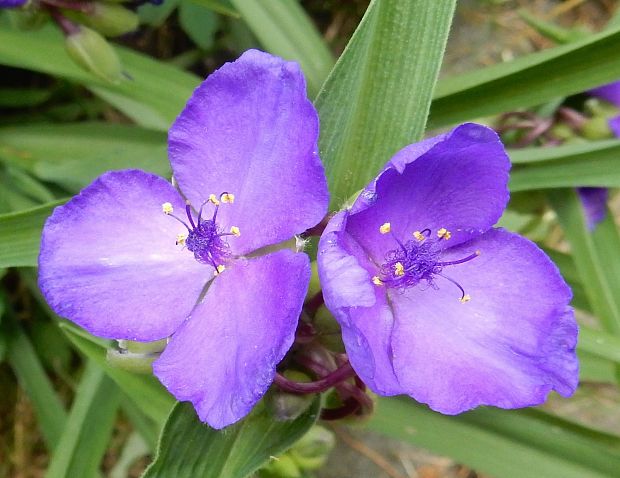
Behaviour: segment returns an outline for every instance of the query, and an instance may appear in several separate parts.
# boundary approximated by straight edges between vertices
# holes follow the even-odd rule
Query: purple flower
[[[572,293],[549,258],[531,241],[507,231],[492,228],[507,204],[509,160],[497,135],[491,129],[475,124],[464,124],[445,134],[407,147],[398,152],[350,208],[333,216],[320,240],[318,261],[325,302],[341,325],[346,349],[352,366],[370,388],[381,395],[407,394],[442,413],[456,414],[480,405],[495,405],[506,409],[541,404],[552,389],[567,397],[577,387],[578,363],[575,354],[577,326],[569,304]]]
[[[104,174],[65,205],[56,209],[44,227],[39,264],[39,285],[53,310],[100,337],[148,341],[171,337],[165,350],[153,366],[155,374],[177,399],[192,402],[201,420],[221,429],[245,416],[272,383],[276,366],[291,346],[310,276],[309,257],[283,247],[263,249],[285,241],[319,222],[327,211],[328,197],[326,181],[317,151],[318,117],[305,92],[305,81],[298,66],[254,49],[215,72],[198,87],[169,132],[169,157],[181,194],[164,179],[135,169]]]
[[[608,84],[603,85],[588,91],[590,95],[606,101],[620,107],[620,81],[616,81]]]
[[[20,7],[24,5],[29,1],[27,0],[0,0],[0,8],[16,8]]]
[[[608,189],[603,187],[578,187],[577,191],[583,207],[586,219],[588,229],[591,231],[595,229],[598,224],[606,218],[607,212]]]

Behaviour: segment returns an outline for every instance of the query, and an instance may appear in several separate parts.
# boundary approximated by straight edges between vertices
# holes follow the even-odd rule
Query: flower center
[[[471,299],[460,284],[443,273],[444,267],[465,263],[481,255],[479,250],[461,259],[450,261],[442,261],[441,257],[444,250],[440,242],[451,239],[451,232],[444,228],[437,230],[435,239],[430,229],[425,229],[421,231],[415,231],[412,239],[403,243],[392,233],[390,223],[385,223],[378,229],[381,234],[391,233],[398,246],[385,254],[385,262],[381,265],[379,275],[373,277],[372,282],[376,285],[380,285],[403,290],[423,282],[437,290],[435,278],[440,277],[454,284],[461,291],[460,302],[467,302]]]
[[[232,254],[226,236],[240,237],[240,229],[233,225],[228,233],[219,227],[216,220],[221,203],[230,204],[234,203],[234,195],[226,192],[220,195],[219,200],[214,194],[210,195],[208,200],[204,201],[199,210],[196,220],[194,220],[190,203],[186,203],[187,222],[172,214],[173,208],[171,203],[163,203],[162,208],[163,212],[180,222],[186,227],[188,232],[177,235],[176,244],[183,246],[193,253],[196,260],[201,263],[208,264],[214,267],[216,275],[225,270],[225,264],[230,258]],[[209,219],[203,218],[204,207],[208,204],[214,205],[213,216]]]

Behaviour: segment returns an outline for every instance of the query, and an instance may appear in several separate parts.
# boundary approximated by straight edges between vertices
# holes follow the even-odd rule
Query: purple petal
[[[363,381],[375,391],[384,395],[391,395],[400,392],[401,388],[396,378],[391,364],[390,341],[393,325],[393,316],[388,304],[384,288],[376,288],[371,281],[374,267],[360,247],[345,231],[348,213],[344,210],[332,218],[321,238],[317,258],[324,299],[326,305],[341,325],[344,342],[350,362]]]
[[[577,190],[583,206],[586,218],[587,225],[589,230],[592,231],[599,223],[605,219],[607,212],[607,206],[608,192],[607,188],[591,187],[579,187]]]
[[[402,241],[410,240],[412,232],[430,228],[433,234],[440,228],[447,228],[452,234],[451,244],[455,245],[485,232],[499,219],[508,200],[507,180],[510,163],[498,135],[489,128],[474,124],[465,124],[421,147],[417,143],[400,151],[391,161],[394,167],[389,167],[377,178],[375,194],[369,198],[371,189],[366,191],[352,208],[353,213],[348,221],[347,230],[372,256],[377,262],[381,261],[385,252],[395,246],[392,234],[380,235],[379,226],[390,221],[394,235]]]
[[[0,8],[13,8],[20,7],[26,4],[28,0],[0,0]]]
[[[555,266],[539,248],[526,239],[503,230],[491,230],[479,238],[446,251],[445,260],[457,259],[475,250],[481,250],[480,256],[466,263],[445,268],[445,274],[462,285],[471,298],[470,302],[460,303],[460,290],[442,277],[436,277],[436,288],[411,287],[405,293],[389,292],[396,319],[392,340],[396,374],[405,391],[417,400],[428,404],[432,409],[448,414],[456,414],[481,405],[492,405],[504,408],[514,408],[541,404],[552,389],[565,396],[572,395],[577,385],[578,365],[575,353],[577,327],[572,310],[568,305],[571,293]]]
[[[249,50],[233,63],[228,63],[210,76],[198,87],[169,132],[169,153],[173,171],[182,191],[196,207],[210,196],[226,191],[235,194],[235,204],[221,206],[218,218],[224,228],[238,226],[242,235],[230,244],[237,253],[245,253],[289,238],[318,223],[327,212],[328,196],[326,181],[317,151],[318,119],[315,109],[306,96],[305,81],[298,65],[256,50]]]
[[[588,91],[590,95],[601,99],[609,102],[619,107],[620,107],[620,81],[616,81],[593,89]]]
[[[616,137],[620,138],[620,115],[608,119],[608,124],[612,132]]]
[[[237,261],[213,282],[204,300],[193,312],[188,320],[175,334],[161,356],[153,365],[155,374],[178,400],[192,402],[201,420],[218,429],[230,425],[246,415],[264,394],[273,380],[276,366],[282,359],[292,344],[299,315],[308,286],[310,275],[309,259],[306,255],[284,250],[254,259]]]
[[[213,268],[197,263],[190,252],[175,244],[177,234],[185,231],[183,226],[162,212],[162,203],[169,202],[179,211],[184,210],[184,201],[173,187],[162,178],[137,170],[105,173],[66,204],[56,209],[44,226],[39,261],[39,285],[47,301],[56,313],[71,320],[95,335],[110,338],[149,341],[169,336],[191,311],[207,281],[213,276]]]

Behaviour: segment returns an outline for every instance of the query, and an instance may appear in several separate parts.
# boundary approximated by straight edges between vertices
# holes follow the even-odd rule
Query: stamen
[[[372,279],[373,284],[380,286],[384,285],[384,282],[377,276],[373,276]]]
[[[394,272],[396,276],[403,276],[405,273],[404,267],[402,263],[400,262],[396,262],[394,265]]]
[[[390,222],[386,222],[379,227],[379,232],[382,234],[386,234],[390,232],[391,230],[391,224]]]
[[[448,229],[441,227],[437,232],[437,234],[438,238],[446,240],[449,240],[451,237],[451,232],[447,230]]]
[[[166,202],[162,204],[162,210],[164,214],[169,215],[173,212],[173,207],[171,203],[170,202]]]
[[[192,217],[191,205],[190,204],[188,200],[186,203],[186,213],[190,223],[193,229],[196,229],[196,225]]]
[[[232,226],[230,229],[230,233],[235,236],[238,237],[240,236],[240,229],[236,226]]]
[[[226,267],[223,265],[218,265],[216,268],[215,272],[214,270],[214,275],[218,275],[225,271]]]
[[[187,234],[181,233],[177,235],[176,240],[176,245],[183,245],[184,247],[187,238]]]
[[[467,302],[471,300],[471,296],[465,293],[464,289],[463,288],[459,283],[452,279],[440,273],[436,274],[438,275],[449,281],[459,288],[461,292],[461,296],[458,300],[463,303]]]
[[[220,202],[216,197],[215,194],[210,194],[208,200],[210,202],[214,205],[217,206],[221,203]]]
[[[220,195],[220,199],[222,203],[230,203],[230,204],[234,203],[235,197],[235,195],[231,193],[225,192]]]
[[[460,264],[467,262],[479,256],[482,253],[478,250],[477,249],[474,253],[462,259],[457,260],[453,261],[439,262],[436,264],[443,267],[444,266]]]
[[[414,231],[413,234],[413,236],[417,241],[421,242],[425,240],[425,236],[419,231]]]

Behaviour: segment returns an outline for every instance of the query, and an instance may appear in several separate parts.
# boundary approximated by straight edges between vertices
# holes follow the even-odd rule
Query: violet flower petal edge
[[[228,426],[248,414],[273,381],[276,367],[292,345],[299,316],[310,279],[309,258],[305,254],[282,250],[256,259],[239,259],[213,281],[203,301],[173,336],[161,356],[153,365],[154,374],[178,400],[192,402],[201,420],[218,429]]]
[[[392,395],[401,392],[401,388],[395,375],[390,358],[390,341],[393,325],[393,317],[386,299],[385,291],[374,286],[371,281],[373,267],[363,250],[345,231],[349,211],[342,211],[331,219],[320,240],[317,258],[319,275],[322,286],[324,302],[341,326],[343,338],[349,360],[358,375],[374,391],[383,395]]]
[[[169,201],[177,211],[184,211],[184,202],[172,185],[160,177],[136,170],[105,173],[64,205],[56,208],[43,227],[39,266],[39,286],[48,303],[57,314],[74,322],[98,337],[147,341],[167,337],[179,326],[195,305],[204,286],[213,276],[213,268],[198,263],[190,252],[175,244],[176,235],[186,230],[183,226],[162,212],[162,204]]]

